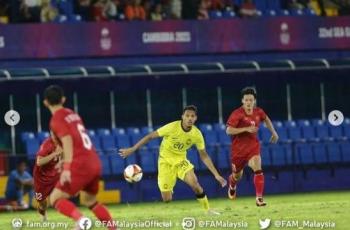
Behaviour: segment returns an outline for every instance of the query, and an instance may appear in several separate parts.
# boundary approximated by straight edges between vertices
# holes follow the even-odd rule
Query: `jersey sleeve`
[[[26,171],[23,173],[22,179],[27,180],[28,180],[32,179],[32,177],[30,173]]]
[[[170,124],[167,124],[163,126],[158,129],[157,130],[158,135],[161,137],[168,136],[171,132],[171,131],[173,128],[173,123],[168,123]]]
[[[197,150],[201,150],[205,149],[205,143],[202,133],[198,130],[197,134],[195,135],[197,136],[195,144],[197,149]]]
[[[264,121],[265,120],[267,116],[264,110],[260,108],[259,111],[259,115],[262,121]]]
[[[54,145],[52,145],[48,139],[43,142],[43,143],[40,147],[39,151],[37,152],[37,156],[45,157],[46,156],[50,154],[54,151]]]
[[[239,119],[239,114],[236,112],[232,112],[230,116],[227,121],[226,125],[234,128],[237,127],[240,117]]]
[[[55,116],[51,122],[51,126],[50,124],[51,129],[58,138],[60,138],[70,134],[69,129],[68,123],[66,122],[64,118],[60,116]]]

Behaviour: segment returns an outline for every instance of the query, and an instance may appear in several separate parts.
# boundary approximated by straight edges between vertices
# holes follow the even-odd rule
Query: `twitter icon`
[[[260,218],[259,222],[260,226],[260,229],[266,229],[270,226],[271,220],[272,219],[268,219],[262,220]]]

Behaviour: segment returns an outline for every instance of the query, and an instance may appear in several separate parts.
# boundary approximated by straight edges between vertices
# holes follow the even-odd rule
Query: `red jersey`
[[[233,136],[232,141],[231,152],[236,156],[245,156],[252,155],[260,153],[260,145],[259,141],[257,137],[257,133],[252,133],[244,132]],[[241,128],[245,127],[254,126],[259,127],[260,123],[266,119],[266,114],[262,109],[257,107],[253,109],[253,113],[250,115],[246,114],[244,109],[241,107],[232,112],[227,122],[227,126],[235,128]]]
[[[56,171],[55,166],[58,162],[60,158],[56,157],[46,164],[42,166],[38,166],[36,163],[33,170],[33,173],[35,184],[44,186],[45,185],[51,184],[55,184],[59,178],[59,174],[57,170]],[[39,150],[36,155],[36,159],[39,155],[41,157],[45,157],[49,155],[53,152],[55,151],[56,147],[54,143],[50,137],[49,137],[42,143]]]
[[[67,108],[63,108],[56,111],[52,116],[50,123],[50,128],[52,131],[59,139],[67,135],[71,136],[73,143],[73,157],[72,162],[84,161],[90,159],[98,159],[95,149],[87,133],[80,116],[73,111]]]

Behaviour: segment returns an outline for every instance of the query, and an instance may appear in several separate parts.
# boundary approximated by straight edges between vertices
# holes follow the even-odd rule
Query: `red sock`
[[[82,215],[76,206],[71,201],[62,198],[62,199],[57,200],[54,205],[55,209],[64,215],[69,217],[77,221],[82,217]]]
[[[229,184],[230,188],[234,189],[237,183],[237,181],[233,178],[232,173],[229,177]]]
[[[89,207],[96,217],[101,221],[108,223],[107,227],[108,227],[109,230],[114,230],[118,229],[114,226],[114,224],[113,220],[109,212],[105,206],[99,203],[95,203],[95,204],[90,207]]]
[[[256,195],[257,197],[261,197],[263,196],[264,184],[264,176],[262,170],[257,170],[259,171],[253,172],[255,173],[254,178],[254,183],[256,191]]]

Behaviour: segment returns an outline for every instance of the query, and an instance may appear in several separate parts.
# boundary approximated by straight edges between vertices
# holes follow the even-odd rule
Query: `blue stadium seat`
[[[286,161],[288,165],[299,164],[299,162],[297,157],[294,153],[296,152],[294,151],[293,150],[293,145],[291,144],[284,144],[282,145],[286,155],[286,160],[288,161]]]
[[[295,16],[300,16],[304,15],[304,14],[303,10],[299,9],[291,9],[290,11],[290,15]]]
[[[346,139],[346,138],[343,132],[343,125],[339,126],[335,126],[329,125],[329,131],[330,137],[335,139],[336,140],[342,140]]]
[[[100,129],[98,130],[100,141],[101,139],[101,145],[103,150],[109,152],[115,150],[117,146],[114,138],[111,134],[109,130],[104,130]]]
[[[141,132],[139,128],[137,127],[130,127],[126,128],[126,133],[129,135],[140,134]]]
[[[107,135],[111,135],[111,133],[109,129],[105,128],[99,128],[101,129],[97,129],[97,135],[101,137],[102,136]]]
[[[217,123],[213,124],[213,129],[219,134],[220,132],[224,132],[225,134],[226,130],[226,125],[222,123]]]
[[[322,143],[316,143],[312,145],[313,149],[314,157],[316,163],[324,164],[329,162],[327,154],[326,145]]]
[[[221,11],[214,10],[216,11],[209,11],[209,18],[212,19],[219,19],[223,17],[223,15]]]
[[[311,126],[311,124],[309,120],[303,119],[299,119],[301,120],[297,120],[297,125],[301,127],[303,127],[308,126],[306,127]]]
[[[126,133],[125,129],[123,128],[112,128],[111,132],[113,136],[120,135],[125,135]]]
[[[229,19],[230,18],[235,18],[236,17],[236,13],[230,10],[225,10],[223,13],[223,18]]]
[[[116,175],[121,174],[123,174],[125,166],[123,158],[122,158],[118,155],[110,155],[109,157],[111,164],[111,170],[112,174]]]
[[[129,136],[125,134],[121,135],[116,135],[115,137],[117,148],[123,148],[130,147],[131,143],[130,142]]]
[[[314,157],[313,155],[312,146],[308,144],[297,144],[296,147],[298,159],[301,164],[306,165],[314,164]]]
[[[187,159],[194,165],[195,169],[199,170],[201,168],[200,165],[199,155],[198,151],[197,151],[193,148],[192,148],[188,150],[187,155]]]
[[[28,139],[32,139],[36,137],[35,136],[34,132],[22,132],[21,135],[21,141],[24,142]]]
[[[200,132],[206,133],[207,131],[210,132],[214,130],[212,125],[208,123],[202,123],[198,125],[198,128],[202,131]]]
[[[269,130],[263,125],[261,125],[258,132],[259,132],[259,134],[260,138],[263,143],[269,143],[271,136],[271,134]]]
[[[350,139],[350,119],[348,118],[344,120],[343,126],[344,136],[348,139]]]
[[[231,144],[231,137],[229,136],[225,133],[221,133],[223,132],[219,133],[218,140],[220,145],[225,146],[230,146]]]
[[[303,9],[303,14],[307,16],[317,16],[316,12],[312,9],[306,8]]]
[[[125,159],[125,164],[127,165],[134,164],[138,164],[137,157],[138,159],[139,153],[135,153],[129,156]]]
[[[145,173],[155,173],[157,170],[156,157],[156,153],[153,151],[142,149],[139,151],[140,161],[140,166]]]
[[[340,147],[342,155],[342,158],[343,162],[349,163],[350,161],[350,142],[346,141],[347,142],[342,142],[340,143]]]
[[[268,9],[279,10],[281,9],[281,4],[280,0],[269,0],[265,1],[267,2],[267,7]]]
[[[218,152],[217,159],[217,167],[220,169],[231,169],[231,164],[230,153],[228,148],[223,148]]]
[[[316,137],[316,135],[315,130],[313,126],[312,127],[308,121],[307,125],[308,123],[309,125],[301,126],[302,134],[303,138],[310,141],[317,141],[320,139]]]
[[[276,144],[278,145],[273,145],[269,146],[270,151],[271,153],[272,161],[272,165],[275,166],[283,166],[287,165],[286,154],[285,150],[282,145]]]
[[[334,142],[331,142],[326,144],[326,148],[328,153],[330,163],[340,163],[342,161],[340,148],[339,144]]]
[[[217,146],[219,143],[218,137],[215,131],[211,130],[213,131],[206,131],[204,134],[204,136],[205,142],[208,147]]]
[[[109,156],[107,155],[99,155],[102,165],[102,176],[106,176],[111,175],[111,170]]]
[[[100,138],[97,136],[94,130],[88,130],[88,134],[96,150],[96,151],[100,152],[102,150]]]
[[[153,128],[148,126],[145,126],[141,128],[141,133],[142,135],[146,135],[154,131],[154,129]]]
[[[287,130],[288,135],[289,139],[291,139],[293,141],[304,141],[303,137],[302,136],[301,128],[297,126],[293,126],[295,127],[288,127]]]
[[[132,145],[136,144],[143,136],[141,133],[136,133],[129,135],[130,136],[131,144]]]
[[[289,11],[284,9],[281,9],[276,11],[278,16],[289,16],[290,14],[290,12]]]
[[[37,134],[37,138],[41,144],[45,139],[47,139],[49,136],[50,138],[50,133],[46,131],[41,131],[43,132],[38,132]]]
[[[296,121],[292,120],[287,120],[283,122],[283,126],[288,127],[286,128],[292,127],[296,127],[297,125]]]
[[[38,139],[34,138],[27,138],[29,139],[25,140],[24,145],[25,143],[25,150],[29,158],[31,159],[35,158],[37,151],[38,151],[40,146],[39,141]]]
[[[313,124],[315,128],[316,133],[316,137],[322,140],[332,140],[332,139],[329,135],[329,131],[328,126],[325,121],[319,120],[313,120]]]
[[[267,145],[262,145],[261,147],[261,151],[262,165],[265,166],[271,166],[272,164],[271,157],[269,149]]]
[[[271,9],[266,9],[262,11],[262,15],[265,16],[271,16],[269,17],[273,16],[276,16],[277,14],[277,12],[275,10]]]
[[[289,139],[286,127],[276,127],[275,129],[279,136],[279,141],[284,142],[290,142],[291,140]],[[271,133],[270,136],[271,138]]]

